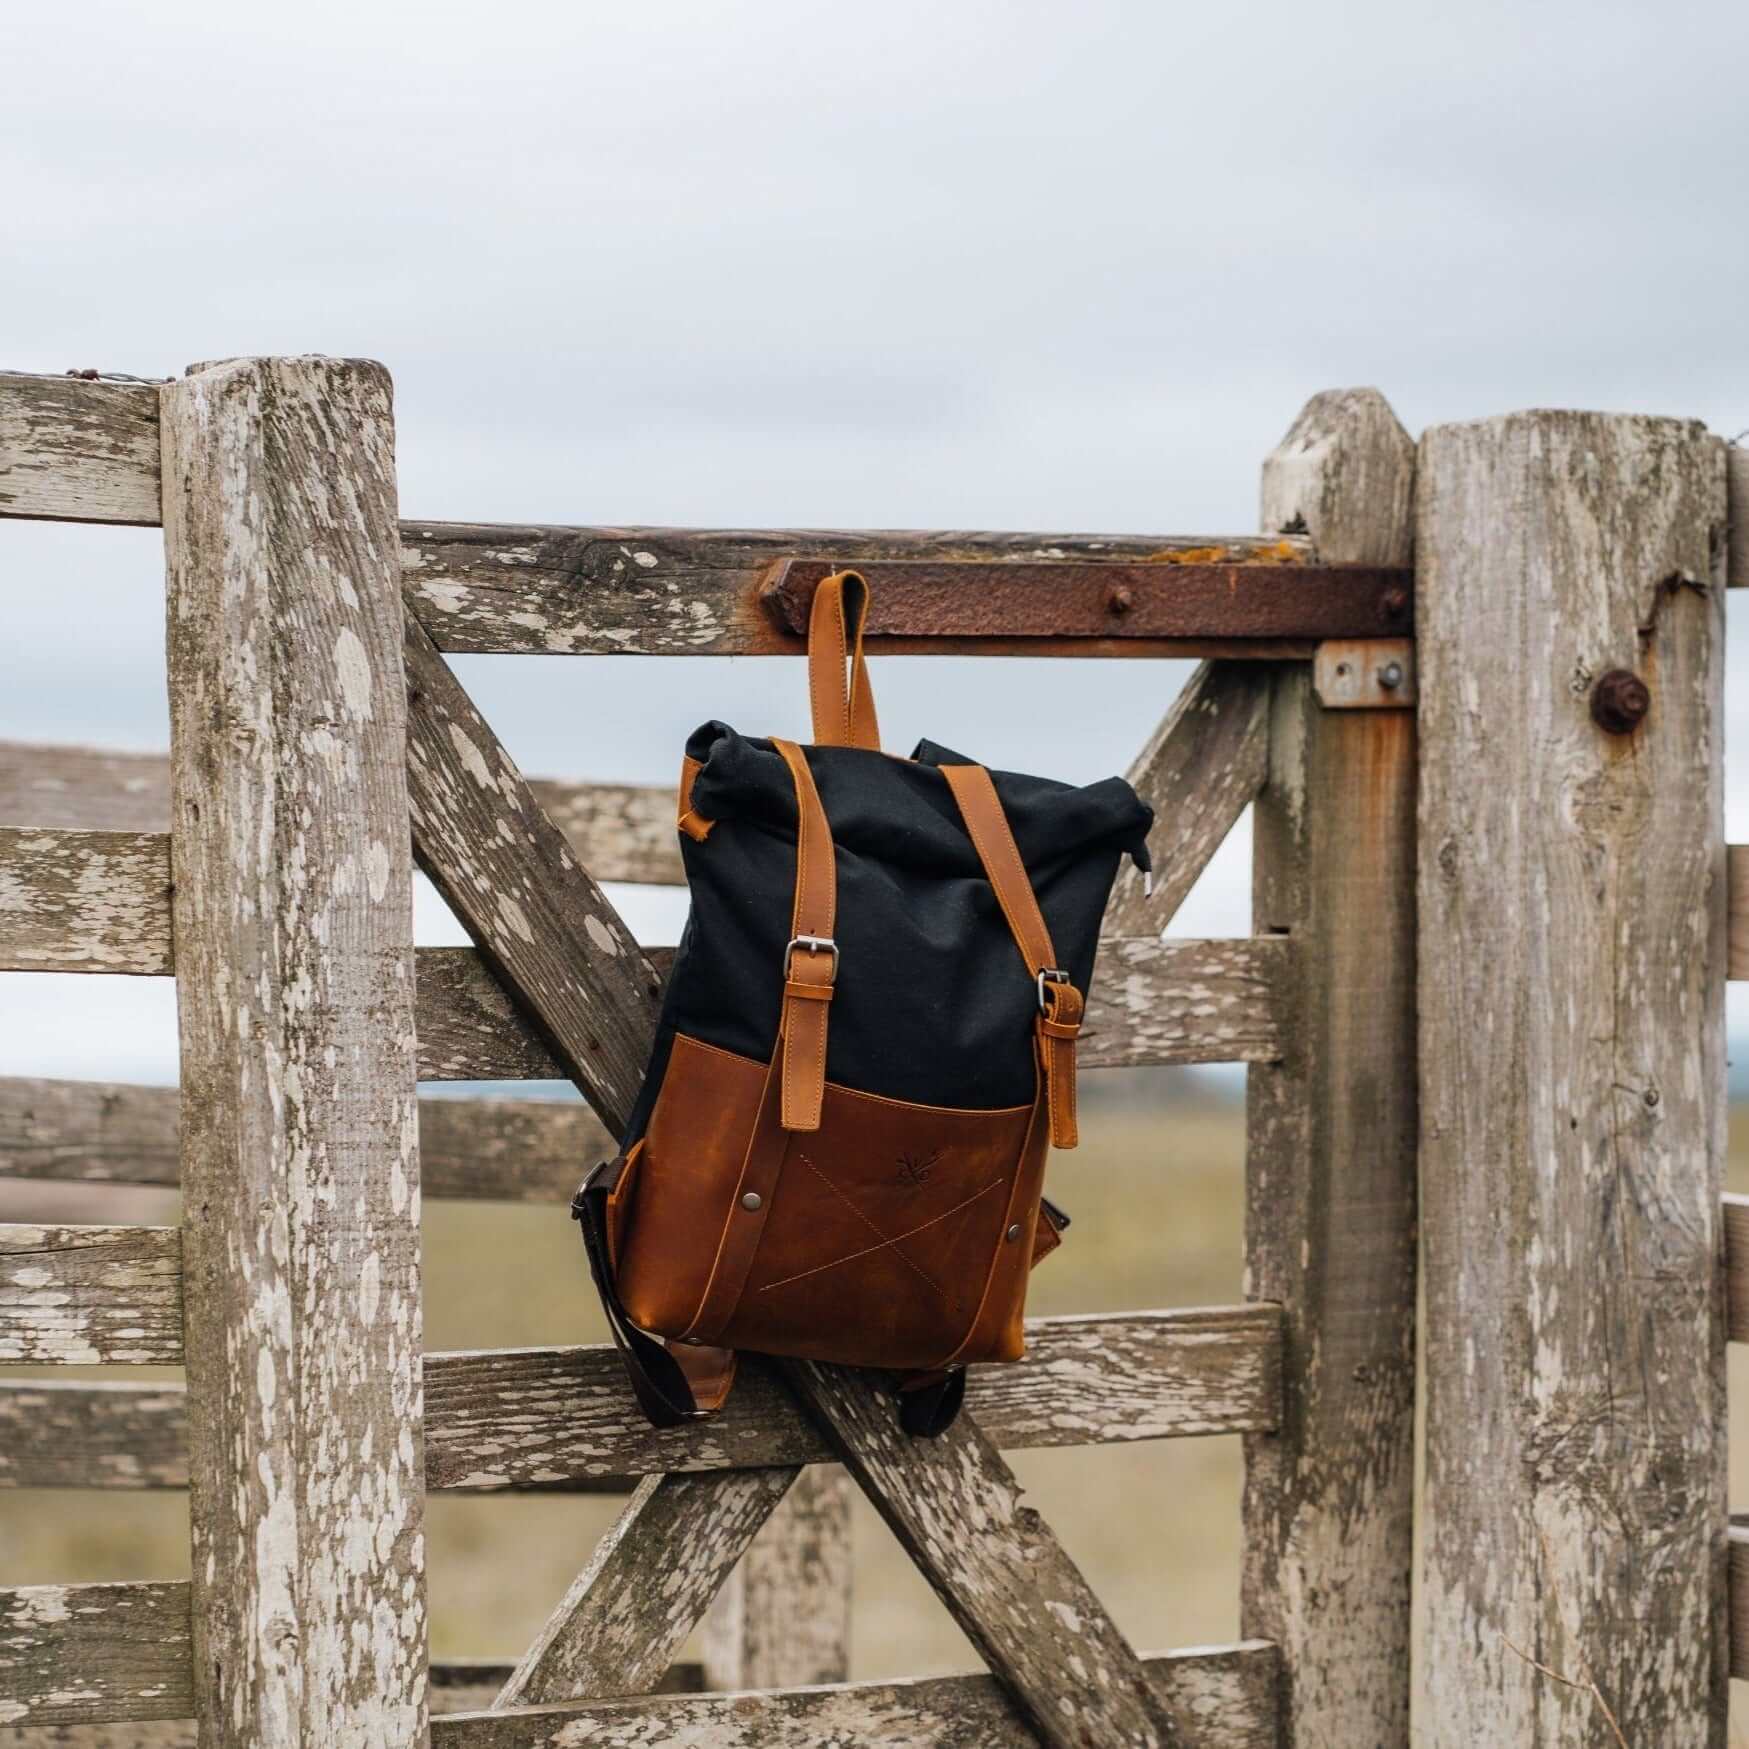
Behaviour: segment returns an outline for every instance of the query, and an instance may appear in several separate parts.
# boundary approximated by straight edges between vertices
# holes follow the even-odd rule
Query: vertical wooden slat
[[[728,1691],[804,1686],[847,1681],[852,1585],[850,1530],[851,1480],[839,1466],[819,1465],[804,1469],[719,1591],[703,1626],[703,1659],[707,1688]]]
[[[1283,1662],[1283,1749],[1393,1749],[1408,1742],[1413,1441],[1415,1248],[1414,881],[1415,722],[1411,711],[1324,711],[1305,666],[1275,674],[1267,783],[1255,807],[1254,930],[1288,935],[1295,943],[1283,1059],[1248,1071],[1247,1295],[1284,1307],[1284,1399],[1280,1432],[1247,1437],[1242,1631],[1278,1642]],[[1323,560],[1403,564],[1409,558],[1413,445],[1381,395],[1369,390],[1315,396],[1263,468],[1265,528],[1308,527]]]
[[[1694,423],[1540,411],[1430,430],[1421,443],[1417,528],[1423,740],[1420,879],[1420,1001],[1426,1266],[1425,1739],[1432,1749],[1490,1743],[1715,1749],[1724,1743],[1726,1642],[1720,1178],[1724,1147],[1725,854],[1722,833],[1724,447]],[[1651,690],[1651,712],[1632,735],[1605,734],[1588,708],[1597,679],[1615,667],[1637,671]]]
[[[197,1714],[205,1741],[228,1746],[416,1744],[425,1732],[426,1627],[422,1563],[423,1463],[411,882],[391,387],[385,371],[368,362],[310,359],[229,361],[166,388],[163,406],[176,935],[182,1071],[181,1135]]]

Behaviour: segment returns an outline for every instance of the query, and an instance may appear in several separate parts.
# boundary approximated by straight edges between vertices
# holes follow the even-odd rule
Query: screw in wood
[[[1613,735],[1631,734],[1648,715],[1651,701],[1649,686],[1637,675],[1628,669],[1610,669],[1598,679],[1591,692],[1590,709],[1593,720],[1604,731]]]

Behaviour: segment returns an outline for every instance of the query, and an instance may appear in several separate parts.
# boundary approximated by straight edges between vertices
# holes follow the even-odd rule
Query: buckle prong
[[[835,941],[830,938],[806,935],[797,935],[787,944],[784,967],[786,979],[790,974],[790,964],[795,950],[799,947],[810,953],[828,952],[832,958],[832,980],[835,981],[839,963],[839,950]]]

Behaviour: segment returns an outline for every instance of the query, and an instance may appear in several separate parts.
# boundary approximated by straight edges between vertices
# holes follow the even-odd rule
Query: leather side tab
[[[1067,1150],[1078,1143],[1076,1108],[1076,1047],[1084,1006],[1083,995],[1063,979],[1056,965],[1055,950],[992,779],[982,766],[967,764],[940,767],[1025,963],[1038,984],[1040,1012],[1036,1027],[1040,1063],[1045,1086],[1052,1145]]]
[[[726,1401],[735,1380],[737,1356],[733,1349],[670,1343],[664,1345],[689,1384],[698,1411],[701,1415],[717,1412]]]
[[[1046,982],[1041,985],[1045,1006],[1036,1023],[1045,1082],[1052,1146],[1062,1149],[1074,1148],[1078,1144],[1076,1043],[1084,1007],[1081,993],[1068,984]]]
[[[785,981],[777,1053],[781,1061],[781,1126],[785,1131],[807,1132],[819,1129],[825,1082],[829,1006],[837,973],[838,953],[832,939],[835,922],[836,884],[835,856],[829,827],[804,753],[794,743],[774,738],[772,744],[784,759],[796,786],[798,806],[797,866],[791,943],[786,952]]]
[[[715,823],[696,813],[692,806],[692,793],[695,780],[702,769],[702,763],[688,756],[683,756],[682,771],[678,790],[677,829],[700,843],[707,838]]]

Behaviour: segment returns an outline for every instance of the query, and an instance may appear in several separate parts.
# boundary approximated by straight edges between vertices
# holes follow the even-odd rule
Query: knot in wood
[[[1616,735],[1631,734],[1648,715],[1651,701],[1649,686],[1631,670],[1616,668],[1608,671],[1598,679],[1591,692],[1590,708],[1593,719],[1605,732]]]

